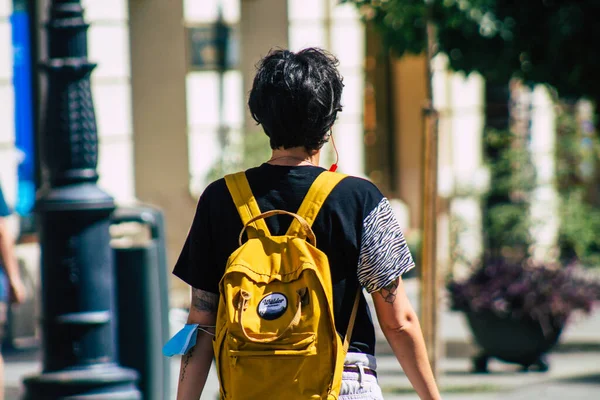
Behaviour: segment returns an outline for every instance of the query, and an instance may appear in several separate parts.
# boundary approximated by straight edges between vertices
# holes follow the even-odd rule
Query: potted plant
[[[537,265],[528,260],[522,263],[512,262],[505,257],[494,261],[490,260],[476,268],[468,278],[462,281],[450,280],[447,286],[450,295],[451,309],[464,312],[476,342],[483,351],[474,358],[474,371],[479,372],[487,372],[488,358],[493,357],[506,362],[520,364],[524,370],[533,369],[540,371],[547,371],[549,366],[545,359],[545,355],[557,342],[567,322],[574,311],[590,312],[596,300],[600,300],[600,284],[587,277],[579,266]]]
[[[482,198],[484,251],[482,257],[473,264],[469,275],[463,280],[449,278],[447,285],[451,305],[451,309],[464,312],[476,342],[482,350],[474,359],[474,371],[486,373],[488,358],[493,357],[507,362],[520,364],[524,370],[534,369],[545,372],[549,367],[544,355],[557,343],[565,325],[574,311],[590,312],[595,300],[600,300],[600,284],[584,276],[582,268],[573,264],[545,263],[535,262],[532,257],[533,243],[531,236],[533,222],[529,213],[532,190],[535,182],[535,174],[523,136],[511,132],[490,130],[486,132],[485,139],[490,177],[489,188]]]

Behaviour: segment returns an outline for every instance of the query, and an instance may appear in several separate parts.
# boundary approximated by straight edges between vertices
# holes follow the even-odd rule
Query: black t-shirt
[[[328,256],[334,293],[334,316],[338,333],[343,337],[346,331],[357,288],[359,284],[370,293],[377,291],[412,268],[414,263],[402,232],[388,201],[376,187],[367,180],[349,176],[342,180],[333,190],[323,205],[312,226],[317,240],[317,247]],[[218,284],[223,274],[228,257],[238,248],[238,237],[243,225],[223,178],[210,184],[201,195],[190,231],[173,273],[193,287],[218,294]],[[247,170],[246,175],[261,212],[277,209],[293,212],[297,212],[312,183],[324,169],[312,166],[278,166],[264,164],[258,167]],[[375,350],[375,334],[371,316],[364,296],[362,295],[350,346],[351,350],[372,354]],[[293,218],[284,214],[265,219],[271,235],[284,235]]]

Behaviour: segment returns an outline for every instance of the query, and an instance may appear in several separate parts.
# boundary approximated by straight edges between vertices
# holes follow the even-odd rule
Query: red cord
[[[334,151],[335,151],[336,156],[336,160],[334,164],[332,164],[329,170],[329,171],[334,172],[336,171],[338,167],[339,155],[338,150],[337,150],[333,136],[333,134],[330,135]]]

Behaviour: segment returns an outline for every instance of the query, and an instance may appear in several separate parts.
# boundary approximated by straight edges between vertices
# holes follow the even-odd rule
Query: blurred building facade
[[[209,182],[211,169],[225,159],[242,157],[243,147],[239,146],[245,136],[259,129],[249,115],[246,103],[257,61],[275,46],[295,50],[314,45],[330,50],[340,59],[340,70],[344,77],[343,111],[333,129],[340,156],[339,171],[372,179],[392,201],[408,233],[417,232],[421,223],[423,118],[421,109],[427,100],[427,59],[423,56],[406,56],[398,60],[383,50],[376,34],[364,26],[354,4],[338,5],[336,0],[101,0],[83,0],[88,23],[89,58],[99,65],[92,75],[92,89],[96,108],[100,147],[99,162],[100,184],[122,204],[138,201],[159,205],[166,213],[169,262],[173,265],[189,229],[198,196]],[[451,222],[456,216],[467,222],[460,244],[470,257],[476,257],[482,246],[480,236],[481,212],[477,196],[486,183],[481,141],[483,124],[484,82],[477,74],[466,76],[449,72],[442,56],[432,62],[432,88],[435,108],[439,111],[439,190],[438,255],[441,265],[450,266]],[[18,154],[15,150],[13,64],[10,18],[14,0],[0,0],[0,178],[9,201],[15,202]],[[532,129],[532,145],[538,165],[546,171],[541,178],[539,196],[553,197],[548,177],[553,175],[552,155],[553,145],[548,124],[553,120],[548,92],[537,88],[527,95],[536,103]],[[44,59],[44,24],[48,1],[30,1],[38,27],[39,59]],[[215,25],[232,33],[226,37],[228,51],[224,66],[214,67],[219,55],[214,45]],[[174,279],[172,304],[178,306],[188,301],[184,285]],[[328,167],[334,156],[330,145],[326,146],[322,163]],[[552,242],[552,230],[543,230],[547,242]],[[551,214],[552,210],[544,209],[537,212]]]
[[[363,103],[365,39],[363,27],[355,8],[350,5],[340,7],[330,0],[214,0],[165,2],[161,0],[82,0],[87,22],[91,24],[88,34],[89,59],[99,64],[91,76],[99,136],[99,183],[123,205],[139,201],[158,205],[164,210],[167,222],[167,241],[170,264],[174,262],[180,250],[192,220],[198,196],[209,182],[211,168],[224,158],[239,158],[241,149],[230,145],[242,141],[245,133],[259,129],[246,111],[246,100],[258,60],[274,47],[300,49],[309,46],[319,46],[330,50],[339,57],[341,71],[345,78],[344,111],[333,130],[340,155],[340,170],[364,177],[363,126]],[[11,21],[14,0],[0,0],[0,131],[0,177],[9,202],[15,204],[17,197],[17,168],[20,162],[15,133],[15,88],[13,84],[15,53],[12,44]],[[231,28],[228,47],[231,60],[224,69],[211,66],[215,49],[209,39],[193,36],[212,29],[216,23]],[[29,1],[30,15],[37,27],[38,61],[45,58],[45,33],[43,28],[48,12],[48,1]],[[43,104],[34,103],[38,121],[43,122]],[[323,165],[333,162],[332,149],[326,149]],[[36,89],[43,99],[44,79],[36,82]],[[174,306],[188,300],[187,295],[173,297]],[[185,286],[173,279],[175,293]]]
[[[0,115],[0,122],[2,126],[0,130],[0,179],[6,199],[10,204],[14,204],[16,199],[17,175],[17,155],[15,151],[15,92],[13,82],[13,59],[11,27],[10,17],[13,9],[11,0],[1,0],[0,5]]]

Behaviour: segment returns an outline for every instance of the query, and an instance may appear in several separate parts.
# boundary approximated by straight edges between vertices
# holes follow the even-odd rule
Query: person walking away
[[[371,295],[381,328],[395,355],[421,400],[439,400],[440,396],[429,362],[418,318],[405,293],[401,276],[415,266],[401,229],[388,201],[374,184],[364,179],[331,172],[319,166],[320,152],[324,144],[331,140],[331,129],[340,111],[343,85],[335,57],[321,49],[310,48],[297,52],[273,50],[259,64],[248,101],[251,114],[269,138],[273,156],[261,165],[210,183],[200,197],[192,224],[173,273],[191,286],[191,304],[187,324],[165,347],[173,354],[182,354],[177,400],[198,400],[203,391],[212,360],[216,356],[222,399],[292,399],[335,398],[339,389],[339,400],[383,399],[377,379],[374,324],[363,290]],[[322,354],[312,348],[312,337],[299,330],[330,308],[333,314],[334,339],[316,340],[317,344],[338,342],[337,351],[344,345],[341,361],[331,373],[329,388],[310,381],[309,371],[316,379],[328,372],[321,368],[309,369],[293,359],[305,357],[307,365]],[[265,265],[257,262],[244,265],[243,254],[271,262],[278,268],[304,268],[306,263],[295,262],[292,256],[323,260],[328,264],[320,278],[324,288],[331,284],[330,305],[316,294],[322,289],[308,285],[308,290],[286,291],[296,277],[306,276],[289,269],[284,273],[258,271]],[[288,364],[268,361],[268,357],[293,355]],[[290,368],[294,362],[299,367],[286,375],[272,366]],[[268,285],[278,285],[281,290],[259,293]],[[276,337],[261,331],[275,326]],[[180,352],[172,351],[171,345],[179,340]],[[322,307],[317,311],[313,307],[316,302]],[[262,363],[255,361],[255,357],[262,357]],[[307,241],[298,242],[297,235]]]

